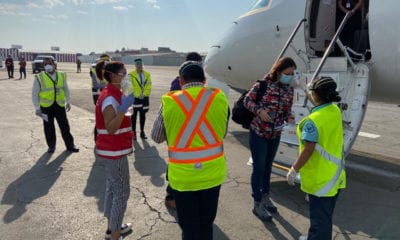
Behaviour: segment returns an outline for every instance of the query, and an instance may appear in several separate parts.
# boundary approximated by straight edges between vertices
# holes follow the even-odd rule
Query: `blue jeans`
[[[251,178],[252,192],[253,199],[258,202],[262,200],[262,195],[270,192],[270,180],[272,165],[274,159],[280,142],[280,137],[269,139],[258,136],[253,130],[250,130],[250,136],[249,143],[252,157],[253,161],[253,170]]]
[[[335,196],[331,197],[318,197],[313,195],[309,195],[309,200],[310,222],[310,226],[308,234],[308,240],[332,240],[332,219],[335,206],[336,202],[339,192]]]

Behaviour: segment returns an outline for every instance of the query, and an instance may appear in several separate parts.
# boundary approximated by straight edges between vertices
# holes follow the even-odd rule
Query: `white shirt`
[[[112,105],[113,109],[114,108],[116,114],[117,112],[118,106],[120,105],[117,100],[113,97],[111,96],[109,96],[105,98],[102,103],[102,112],[104,112],[104,110],[107,106]]]
[[[32,100],[35,110],[39,110],[40,108],[39,97],[40,87],[37,79],[35,74],[35,78],[33,82],[32,93]],[[66,104],[70,104],[70,94],[66,79],[65,78],[64,87],[64,92],[65,96]],[[57,71],[56,71],[52,74],[47,73],[48,76],[55,82],[57,74]]]

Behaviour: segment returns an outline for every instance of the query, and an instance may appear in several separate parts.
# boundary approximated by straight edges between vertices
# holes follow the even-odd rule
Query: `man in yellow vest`
[[[337,85],[333,79],[329,77],[319,77],[311,82],[309,86],[307,95],[315,106],[309,115],[300,122],[297,129],[297,133],[299,140],[299,150],[300,154],[287,175],[289,185],[293,185],[298,171],[301,178],[301,190],[309,195],[310,225],[308,236],[300,236],[299,240],[328,240],[332,239],[332,218],[337,198],[341,189],[345,188],[346,184],[346,176],[344,168],[343,149],[343,140],[342,115],[340,110],[334,102],[339,102],[341,99],[336,89]]]
[[[172,91],[162,96],[162,105],[158,116],[154,124],[151,135],[153,140],[159,144],[167,139],[169,157],[168,162],[168,178],[175,198],[178,218],[178,222],[183,232],[182,239],[187,240],[209,240],[213,238],[213,224],[217,211],[220,188],[226,177],[226,163],[223,148],[223,139],[226,134],[229,115],[229,108],[228,101],[225,95],[220,89],[204,87],[205,77],[201,63],[193,61],[187,61],[179,68],[180,84],[183,90]]]
[[[44,129],[46,140],[48,147],[48,153],[54,153],[56,146],[56,137],[54,119],[56,119],[60,128],[62,136],[68,151],[73,152],[79,152],[79,149],[74,144],[74,139],[70,132],[70,128],[66,114],[71,108],[70,101],[70,96],[65,73],[57,71],[54,62],[51,58],[46,58],[43,62],[45,71],[43,71],[35,75],[35,79],[33,83],[32,94],[32,99],[35,110],[35,114],[43,119]]]
[[[149,98],[151,91],[152,83],[150,73],[144,70],[143,69],[143,64],[142,59],[139,58],[134,60],[136,69],[130,72],[130,78],[134,91],[135,101],[133,105],[133,113],[131,117],[132,125],[132,129],[134,133],[134,140],[136,140],[136,124],[137,114],[139,111],[140,119],[140,137],[143,139],[147,139],[144,130],[145,123],[146,119],[145,115],[149,109]]]

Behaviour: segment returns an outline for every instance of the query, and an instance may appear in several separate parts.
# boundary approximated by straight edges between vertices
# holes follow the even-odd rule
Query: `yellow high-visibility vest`
[[[39,84],[39,100],[40,106],[45,107],[49,107],[56,101],[59,106],[64,107],[65,105],[65,94],[64,89],[66,78],[66,73],[57,71],[56,74],[56,80],[54,81],[49,77],[45,71],[43,71],[36,75],[36,79]]]
[[[152,83],[150,73],[147,73],[149,72],[143,70],[143,72],[144,80],[143,78],[144,83],[142,86],[141,80],[136,70],[134,70],[130,72],[130,79],[132,83],[134,91],[134,96],[135,98],[139,98],[141,94],[142,93],[144,97],[149,97],[151,93],[151,89]]]
[[[301,134],[304,124],[307,119],[313,121],[313,122],[318,130],[319,137],[314,151],[304,166],[300,169],[301,185],[301,189],[306,193],[321,197],[334,196],[338,193],[338,189],[345,188],[346,184],[346,176],[344,168],[343,149],[343,139],[342,116],[340,110],[336,105],[332,103],[312,113],[301,121],[297,128],[297,135],[300,143],[299,152],[303,151],[304,147],[304,143],[301,139]]]
[[[218,89],[200,87],[192,87],[185,90],[170,92],[162,96],[163,109],[162,114],[166,132],[168,147],[169,160],[168,167],[168,176],[171,187],[179,191],[194,191],[208,189],[222,184],[226,177],[226,163],[223,148],[223,139],[226,132],[228,116],[228,102],[224,93]]]

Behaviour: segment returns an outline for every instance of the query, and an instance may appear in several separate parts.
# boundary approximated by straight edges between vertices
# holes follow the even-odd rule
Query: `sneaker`
[[[262,202],[254,202],[253,214],[254,214],[259,218],[264,221],[271,221],[272,219],[272,217],[270,213],[265,209],[261,203]]]
[[[307,240],[308,236],[306,235],[302,235],[304,236],[301,236],[297,239],[300,240]]]
[[[47,153],[54,153],[55,151],[55,147],[49,147],[47,151]]]
[[[269,194],[264,194],[261,202],[262,202],[263,207],[267,210],[272,213],[276,213],[277,212],[277,208],[276,207],[270,199]]]
[[[128,232],[132,229],[132,223],[126,223],[121,226],[120,234],[122,235]],[[107,230],[105,235],[105,239],[110,239],[111,237],[111,230]],[[120,236],[120,239],[122,239],[122,236]]]
[[[72,152],[76,152],[74,153],[79,152],[79,148],[75,147],[77,146],[71,146],[73,147],[69,147],[68,146],[67,151]]]
[[[140,136],[142,139],[147,139],[147,137],[144,132],[142,132],[141,131]]]

